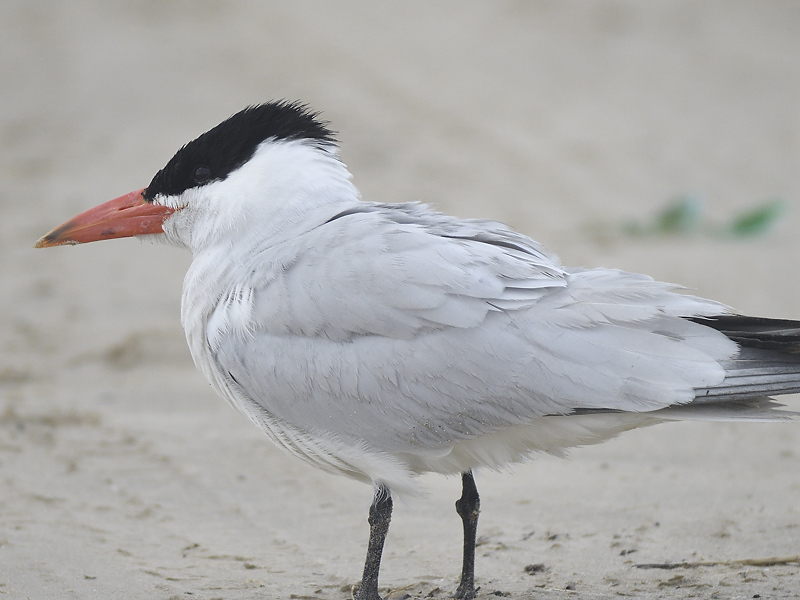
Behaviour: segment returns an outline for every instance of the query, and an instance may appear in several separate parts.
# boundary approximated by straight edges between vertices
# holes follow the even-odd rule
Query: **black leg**
[[[454,597],[464,600],[473,600],[476,596],[474,581],[474,567],[477,526],[480,509],[480,499],[471,470],[462,473],[462,496],[455,504],[457,512],[462,520],[464,532],[463,559],[461,580]]]
[[[386,535],[390,524],[393,503],[389,489],[380,483],[375,490],[375,495],[369,513],[370,536],[362,580],[359,588],[355,595],[355,600],[381,600],[378,591],[378,579],[381,559]]]

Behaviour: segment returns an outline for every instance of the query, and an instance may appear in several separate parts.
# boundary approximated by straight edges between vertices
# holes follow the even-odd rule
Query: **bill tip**
[[[33,246],[35,248],[46,248],[64,245],[77,245],[79,242],[72,240],[60,240],[55,236],[51,234],[47,234],[39,239]]]

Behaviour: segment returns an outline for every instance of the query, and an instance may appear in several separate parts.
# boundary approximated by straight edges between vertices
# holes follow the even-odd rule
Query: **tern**
[[[800,392],[800,322],[741,316],[722,304],[683,293],[677,286],[621,270],[566,268],[538,242],[497,222],[446,216],[421,203],[392,204],[363,201],[338,153],[338,141],[326,121],[301,102],[277,101],[245,108],[181,148],[147,186],[82,213],[39,239],[38,248],[142,235],[188,249],[194,257],[183,282],[181,316],[192,358],[217,392],[252,421],[278,446],[318,467],[372,484],[374,493],[369,513],[370,537],[357,600],[379,600],[378,573],[394,495],[418,493],[417,475],[428,472],[462,476],[463,494],[455,504],[464,529],[462,574],[455,596],[464,600],[475,598],[474,555],[480,502],[472,471],[479,468],[498,469],[542,452],[560,455],[571,447],[599,443],[629,429],[672,420],[780,420],[789,418],[769,396]]]

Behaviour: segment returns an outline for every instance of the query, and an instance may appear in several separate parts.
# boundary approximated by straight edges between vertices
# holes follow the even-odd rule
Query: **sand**
[[[568,265],[620,267],[677,282],[747,313],[800,319],[800,245],[797,238],[800,179],[800,5],[789,2],[439,2],[369,3],[137,1],[133,2],[5,0],[0,6],[0,174],[0,597],[42,599],[346,598],[363,565],[371,489],[315,470],[284,454],[214,394],[191,363],[178,319],[181,281],[190,256],[178,250],[129,240],[44,251],[31,248],[41,234],[85,208],[145,185],[179,146],[247,104],[278,98],[302,99],[322,111],[340,133],[342,153],[366,199],[384,201],[425,200],[452,214],[498,218],[547,244]],[[766,565],[756,559],[800,555],[800,424],[685,424],[634,431],[604,445],[576,450],[568,461],[546,457],[503,473],[477,473],[482,504],[477,569],[480,598],[800,598],[799,563]],[[455,589],[460,565],[460,523],[452,506],[461,489],[457,478],[423,477],[428,496],[398,504],[386,546],[382,583],[392,598],[444,598]],[[788,209],[771,232],[745,239],[700,232],[682,236],[625,236],[624,223],[649,220],[671,199],[684,193],[704,198],[708,221],[722,223],[773,198],[783,198]],[[636,568],[639,564],[693,562],[695,566],[671,570]]]

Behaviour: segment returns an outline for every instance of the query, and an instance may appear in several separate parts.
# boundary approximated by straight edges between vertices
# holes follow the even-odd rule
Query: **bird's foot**
[[[462,581],[458,587],[453,597],[459,600],[474,600],[477,595],[477,589],[480,588],[475,588],[474,583],[464,584],[466,583]]]
[[[385,600],[379,595],[377,587],[373,589],[364,588],[360,582],[353,585],[351,591],[351,596],[353,600]]]

